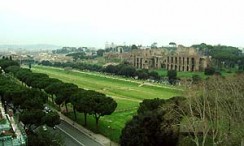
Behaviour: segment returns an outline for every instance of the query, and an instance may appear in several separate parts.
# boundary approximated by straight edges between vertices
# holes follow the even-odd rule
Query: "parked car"
[[[46,125],[43,125],[42,127],[44,131],[47,131],[47,129]]]

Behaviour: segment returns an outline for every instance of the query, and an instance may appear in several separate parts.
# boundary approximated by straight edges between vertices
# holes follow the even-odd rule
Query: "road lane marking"
[[[58,126],[55,126],[67,135],[69,136],[78,143],[83,146],[85,146],[85,145],[76,139],[70,134],[68,133]]]

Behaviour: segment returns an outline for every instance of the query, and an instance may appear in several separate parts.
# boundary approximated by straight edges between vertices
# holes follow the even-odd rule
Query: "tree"
[[[105,97],[107,96],[103,94],[98,92],[93,91],[89,91],[86,93],[89,98],[91,104],[92,106],[93,104],[91,113],[88,113],[93,115],[96,121],[96,126],[98,130],[98,122],[101,116],[108,115],[112,114],[115,110],[117,106],[117,103],[110,97]]]
[[[157,42],[155,42],[151,44],[151,49],[157,49]]]
[[[131,50],[137,50],[138,48],[134,43],[131,47]]]
[[[151,71],[150,73],[149,71],[149,76],[155,80],[160,80],[161,78],[159,74],[157,74],[159,73],[155,71]]]
[[[5,58],[6,59],[1,59],[0,61],[0,65],[3,70],[5,70],[7,67],[12,66],[20,66],[18,62],[17,61],[9,60]]]
[[[29,68],[30,70],[32,66],[30,62],[29,64]]]
[[[109,65],[103,70],[108,73],[117,74],[119,70],[117,66],[111,65]]]
[[[125,127],[123,128],[122,133],[120,138],[120,142],[121,146],[157,146],[164,145],[163,141],[163,137],[161,134],[160,129],[160,124],[162,121],[162,115],[159,114],[161,113],[149,111],[142,114],[140,114],[133,117],[133,119],[126,123]]]
[[[119,75],[123,75],[127,77],[134,77],[136,72],[136,69],[134,67],[130,66],[127,66],[125,65],[121,67],[118,73]]]
[[[85,55],[87,54],[84,52],[79,52],[77,53],[73,53],[65,55],[68,56],[72,57],[74,61],[77,61],[79,59],[86,59],[89,57]]]
[[[106,50],[100,49],[98,50],[97,51],[97,56],[101,56],[102,57],[105,51]]]
[[[16,74],[20,69],[20,67],[18,66],[10,66],[6,68],[5,71],[7,73],[11,73],[15,75],[16,75]]]
[[[12,103],[13,103],[13,107],[14,113],[18,106],[20,105],[16,105],[14,101],[15,98],[17,97],[21,97],[25,89],[24,87],[16,83],[16,80],[11,76],[4,75],[0,75],[0,92],[1,102],[6,104],[2,104],[4,105],[4,109],[6,110],[6,107],[11,105],[9,104]],[[20,101],[19,103],[23,102],[24,101]]]
[[[20,114],[19,120],[23,122],[24,126],[24,127],[28,127],[29,131],[30,130],[36,129],[38,126],[42,125],[42,119],[45,115],[45,114],[42,110],[39,109],[35,110],[29,110],[31,111],[25,110],[21,113]]]
[[[45,124],[50,127],[55,127],[53,126],[57,125],[61,123],[59,114],[56,112],[52,111],[48,113],[42,118],[42,123]]]
[[[244,69],[244,54],[241,56],[240,56],[237,62],[238,64],[238,71],[243,71]]]
[[[59,107],[60,109],[61,107],[61,105],[64,101],[63,97],[62,99],[62,94],[60,98],[59,95],[60,94],[57,94],[55,100],[54,101]]]
[[[84,113],[84,124],[86,127],[87,123],[87,114],[92,114],[94,109],[93,106],[94,106],[93,103],[94,103],[92,97],[91,98],[92,94],[97,94],[93,91],[89,90],[78,94],[79,99],[76,105],[77,112],[78,111],[82,113]]]
[[[136,74],[138,77],[138,79],[148,79],[149,75],[148,70],[146,69],[140,69],[142,70],[138,70],[137,69]]]
[[[50,85],[57,82],[62,82],[60,80],[52,78],[43,78],[36,80],[36,84],[35,82],[37,88],[42,89],[44,89]]]
[[[204,145],[208,144],[215,145],[239,145],[243,140],[244,132],[243,128],[244,120],[243,116],[244,110],[243,106],[244,100],[244,93],[242,89],[244,85],[244,76],[243,75],[236,77],[231,77],[223,78],[216,76],[210,77],[210,79],[203,82],[199,85],[191,87],[191,90],[188,90],[186,95],[188,97],[186,101],[187,108],[182,112],[185,118],[185,122],[181,123],[181,125],[185,130],[183,131],[187,132],[192,141],[194,141],[196,145]],[[211,143],[207,143],[207,139]]]
[[[75,120],[77,119],[76,110],[82,113],[84,113],[85,123],[84,125],[86,126],[86,121],[87,113],[90,113],[90,108],[91,110],[92,105],[88,105],[88,107],[85,102],[86,102],[86,99],[83,98],[87,97],[86,94],[87,91],[83,89],[81,89],[79,88],[71,97],[71,103],[73,106],[73,110],[75,118]]]
[[[38,85],[37,87],[39,80],[41,80],[49,78],[47,74],[39,73],[29,73],[29,74],[25,81],[24,81],[29,87],[33,87],[38,88]]]
[[[20,70],[16,72],[16,78],[19,79],[22,83],[22,85],[25,81],[26,83],[26,79],[27,80],[30,75],[31,77],[32,72],[28,69],[20,69]]]
[[[44,131],[44,130],[40,128],[35,134],[29,134],[28,137],[28,145],[31,146],[60,146],[64,145],[64,139],[61,135],[56,133],[52,133],[48,131]]]
[[[182,117],[178,114],[181,104],[179,104],[185,100],[181,97],[174,97],[168,100],[158,99],[147,99],[142,102],[137,112],[138,114],[133,117],[131,121],[127,122],[122,132],[120,139],[121,146],[130,146],[134,145],[149,146],[160,146],[162,145],[173,146],[177,145],[179,137],[179,128],[180,130],[179,124]]]
[[[50,84],[45,88],[44,87],[44,91],[51,95],[52,101],[53,103],[54,101],[54,95],[57,95],[59,92],[62,86],[63,82],[59,81],[55,81]]]
[[[61,85],[61,89],[60,87],[57,95],[56,93],[56,97],[55,102],[59,105],[63,103],[65,104],[66,112],[68,112],[68,109],[67,104],[71,101],[70,97],[71,99],[72,94],[76,93],[77,89],[78,91],[78,86],[74,84],[70,83],[64,83]]]
[[[173,47],[176,47],[176,43],[174,42],[170,42],[169,45]]]
[[[175,70],[168,70],[167,75],[169,82],[169,83],[174,85],[176,83],[177,75],[177,71]]]
[[[18,98],[22,99],[21,97],[25,91],[25,90],[22,86],[15,84],[12,82],[8,82],[8,84],[3,87],[1,87],[0,91],[2,95],[2,103],[4,103],[5,101],[4,107],[6,111],[6,107],[8,104],[8,107],[10,103],[13,103],[13,108],[14,112],[16,111],[19,105],[23,104],[23,100],[20,100],[18,105],[17,103],[16,105],[15,99]]]
[[[18,110],[23,104],[26,99],[25,93],[28,91],[25,91],[29,89],[25,89],[19,90],[16,88],[15,89],[17,93],[16,92],[12,98],[12,102],[14,106],[14,110]]]
[[[46,60],[43,60],[43,62],[42,60],[40,64],[48,66],[52,66],[53,65],[50,61]]]
[[[142,103],[140,103],[140,105],[137,111],[138,114],[144,113],[145,112],[157,110],[161,105],[162,107],[162,104],[166,102],[165,101],[164,99],[154,98],[156,99],[144,99]]]
[[[25,91],[22,95],[23,97],[22,98],[23,100],[21,105],[20,105],[22,109],[28,109],[26,110],[35,109],[43,109],[43,104],[47,102],[48,98],[48,96],[43,92],[37,89],[32,88],[30,89],[25,90]],[[17,96],[16,98],[18,98]]]
[[[163,119],[160,126],[161,126],[161,132],[164,145],[169,145],[171,146],[178,145],[178,143],[180,135],[180,124],[182,120],[183,116],[180,114],[179,114],[182,109],[185,109],[185,98],[181,96],[176,96],[166,100],[159,110],[162,114],[163,115],[162,118]]]
[[[205,68],[204,74],[207,75],[213,75],[215,73],[215,69],[212,67],[209,67]]]

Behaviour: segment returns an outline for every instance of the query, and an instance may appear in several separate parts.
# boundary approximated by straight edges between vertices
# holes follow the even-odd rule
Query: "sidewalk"
[[[116,143],[107,138],[100,134],[96,134],[80,125],[75,122],[64,115],[60,112],[57,113],[59,114],[61,119],[64,121],[65,121],[83,133],[95,141],[99,143],[104,146],[118,146],[120,145]]]

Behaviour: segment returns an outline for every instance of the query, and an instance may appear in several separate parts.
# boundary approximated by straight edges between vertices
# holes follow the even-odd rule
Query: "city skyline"
[[[234,0],[230,2],[226,0],[217,0],[213,1],[207,0],[203,1],[197,0],[188,0],[184,1],[176,0],[169,1],[151,0],[136,0],[132,1],[126,0],[97,0],[85,1],[81,0],[59,1],[55,0],[49,1],[45,0],[41,1],[36,1],[26,0],[20,1],[11,0],[1,2],[0,9],[0,45],[9,44],[13,45],[44,44],[52,44],[60,46],[86,46],[90,47],[103,48],[106,42],[118,44],[122,44],[125,42],[129,45],[134,44],[149,45],[156,41],[159,46],[167,45],[170,42],[174,42],[188,46],[194,44],[205,43],[213,45],[221,44],[226,45],[230,45],[238,47],[244,47],[244,31],[241,26],[244,26],[244,11],[241,7],[243,3],[239,0]]]

